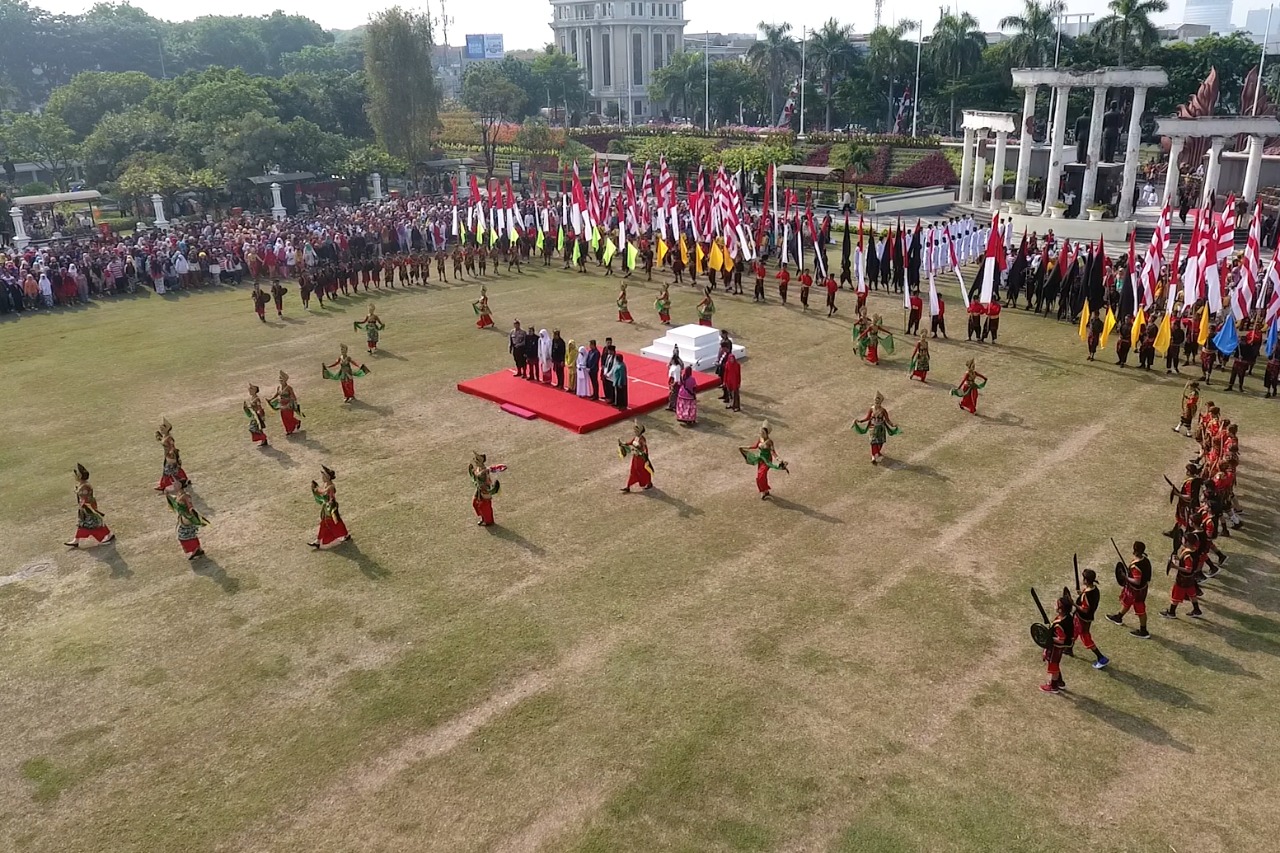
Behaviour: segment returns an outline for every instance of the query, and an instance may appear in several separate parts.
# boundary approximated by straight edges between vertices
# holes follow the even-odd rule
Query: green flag
[[[590,244],[593,251],[597,249],[600,241],[600,232],[598,226],[593,227]]]
[[[563,253],[564,249],[564,230],[562,226],[557,226],[556,248],[557,252]]]
[[[628,244],[626,255],[626,267],[630,270],[634,270],[636,266],[636,262],[638,254],[638,248],[633,244]]]
[[[539,254],[543,251],[545,242],[544,233],[541,229],[539,229],[535,244],[535,249]]]
[[[618,250],[615,244],[611,239],[607,239],[605,243],[603,254],[603,262],[608,265]]]
[[[489,233],[489,242],[490,248],[494,248],[498,241],[498,233],[497,229],[491,228],[488,233]]]
[[[581,249],[581,241],[575,239],[573,247],[572,263],[576,266],[580,263]]]

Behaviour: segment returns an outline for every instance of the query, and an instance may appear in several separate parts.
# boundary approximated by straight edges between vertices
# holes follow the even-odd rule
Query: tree
[[[1168,11],[1168,3],[1164,0],[1110,0],[1108,7],[1111,13],[1098,21],[1091,34],[1104,46],[1117,56],[1119,65],[1124,66],[1126,58],[1159,45],[1159,34],[1150,16]]]
[[[147,152],[134,155],[126,160],[116,184],[118,191],[126,196],[144,200],[153,194],[168,196],[184,188],[190,166],[174,155]]]
[[[167,43],[167,50],[171,51],[177,64],[184,69],[200,69],[218,66],[232,67],[249,74],[263,74],[271,69],[271,61],[263,35],[263,20],[240,17],[209,16],[174,25],[173,36]]]
[[[689,51],[674,54],[666,65],[652,73],[648,89],[651,100],[665,104],[672,113],[690,116],[694,91],[700,92],[704,86],[706,72],[703,57],[698,53]]]
[[[891,26],[878,26],[868,36],[868,55],[867,64],[878,84],[887,87],[888,129],[892,130],[894,125],[895,85],[899,74],[909,68],[914,68],[916,47],[905,42],[904,36],[917,28],[916,21],[902,20]]]
[[[363,70],[363,44],[358,41],[349,41],[339,45],[308,45],[298,51],[282,54],[279,60],[280,69],[287,74],[322,74],[337,72],[355,73]]]
[[[437,125],[440,92],[434,76],[432,23],[429,16],[405,10],[397,6],[378,13],[371,18],[365,33],[365,70],[368,95],[368,114],[378,140],[389,153],[412,163],[426,160]]]
[[[531,63],[518,59],[513,56],[507,56],[503,61],[494,64],[501,74],[520,89],[524,96],[517,114],[510,117],[514,119],[521,119],[537,112],[537,105],[545,99],[545,93],[532,69]]]
[[[860,184],[868,179],[874,164],[876,151],[868,146],[849,143],[832,146],[829,154],[828,165],[842,171],[844,180],[854,183],[854,196],[856,200],[860,195]]]
[[[175,149],[176,136],[174,123],[164,115],[142,106],[135,106],[119,112],[108,113],[101,119],[80,145],[80,153],[86,165],[87,174],[91,181],[115,179],[129,155],[141,152],[169,152]]]
[[[155,84],[154,79],[139,71],[123,72],[83,72],[77,75],[66,85],[53,91],[45,107],[45,112],[56,116],[70,127],[78,139],[82,139],[89,134],[101,118],[109,112],[117,112],[142,103],[150,94]]]
[[[800,61],[800,50],[794,39],[788,35],[792,29],[790,22],[777,25],[762,22],[757,26],[764,38],[752,44],[747,53],[747,62],[767,80],[771,121],[779,114],[779,102],[782,98],[784,81],[790,69]]]
[[[7,156],[15,160],[32,162],[42,170],[51,173],[59,189],[65,189],[74,161],[79,155],[79,147],[75,144],[73,131],[59,118],[50,114],[37,115],[9,113],[4,117],[3,139]]]
[[[329,46],[333,43],[333,35],[325,31],[318,23],[304,16],[287,14],[277,10],[255,22],[255,28],[264,44],[268,68],[278,73],[284,70],[281,61],[283,56],[295,53],[309,47]]]
[[[548,46],[547,50],[534,58],[532,64],[532,70],[540,88],[546,91],[547,106],[551,107],[556,106],[563,107],[565,112],[565,125],[569,124],[569,116],[573,110],[584,111],[586,92],[583,70],[573,58],[552,46]]]
[[[275,108],[261,77],[252,77],[239,68],[227,69],[214,67],[194,77],[197,82],[178,96],[175,105],[176,118],[206,125],[216,125],[224,122],[235,121],[248,114],[275,115]]]
[[[852,28],[846,25],[841,26],[835,18],[829,18],[821,28],[813,33],[808,48],[808,53],[814,65],[821,73],[822,88],[825,98],[825,127],[828,132],[832,129],[832,102],[837,77],[845,73],[854,63],[855,54],[850,39]]]
[[[740,114],[753,116],[762,111],[763,104],[761,96],[764,90],[760,76],[747,65],[732,58],[713,62],[709,66],[711,118],[713,122],[738,124]]]
[[[955,117],[956,89],[962,79],[981,64],[983,51],[986,46],[986,37],[978,27],[978,22],[968,11],[958,15],[944,14],[934,29],[930,47],[930,57],[940,77],[950,81],[949,92],[950,99],[948,125],[950,132],[955,133]]]
[[[1058,35],[1057,18],[1066,9],[1063,0],[1025,0],[1021,15],[1006,16],[999,23],[1001,30],[1016,30],[1008,43],[1009,58],[1022,67],[1037,67],[1051,64],[1056,48]]]
[[[556,140],[547,122],[543,119],[535,117],[526,118],[514,139],[518,146],[530,151],[547,151],[555,147]]]
[[[492,179],[496,163],[497,130],[504,121],[519,116],[526,94],[507,78],[496,64],[488,63],[476,63],[471,66],[463,80],[462,91],[462,102],[477,115],[475,120],[481,135],[481,144],[486,163],[487,179]]]

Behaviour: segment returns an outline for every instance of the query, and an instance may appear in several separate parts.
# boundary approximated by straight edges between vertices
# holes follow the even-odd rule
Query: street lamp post
[[[805,141],[804,124],[806,65],[807,27],[802,27],[801,62],[800,85],[799,126],[799,131],[797,135],[797,140],[801,141]]]

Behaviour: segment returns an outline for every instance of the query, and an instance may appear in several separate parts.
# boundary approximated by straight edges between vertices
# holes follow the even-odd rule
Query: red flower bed
[[[952,186],[960,181],[951,164],[942,152],[935,152],[921,159],[891,179],[889,183],[895,186],[910,188],[919,188],[935,186]]]
[[[825,167],[829,165],[829,157],[831,149],[831,145],[824,145],[816,148],[807,156],[804,165],[812,167]]]

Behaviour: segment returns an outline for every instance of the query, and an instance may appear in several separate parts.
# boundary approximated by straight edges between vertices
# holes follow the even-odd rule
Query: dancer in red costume
[[[633,427],[634,436],[627,442],[619,441],[619,457],[625,459],[630,456],[629,477],[626,486],[620,490],[625,493],[629,493],[633,485],[638,486],[645,490],[653,488],[652,480],[653,470],[650,460],[647,442],[645,438],[645,427],[637,422]]]
[[[355,393],[354,378],[367,376],[371,371],[366,365],[355,362],[349,355],[347,344],[340,344],[340,358],[332,364],[322,364],[322,378],[339,381],[344,398],[344,403],[349,403],[355,399]]]
[[[494,325],[494,321],[488,304],[487,287],[482,286],[481,291],[481,298],[473,303],[473,309],[477,317],[476,326],[479,329],[484,329]]]
[[[258,447],[264,447],[268,445],[268,441],[265,431],[265,408],[259,396],[259,387],[253,384],[248,385],[249,399],[243,403],[243,410],[249,422],[249,434],[252,442]]]
[[[177,515],[177,538],[189,561],[206,555],[199,539],[199,528],[209,524],[194,507],[190,495],[181,483],[176,492],[165,497],[170,507]]]
[[[320,507],[320,520],[316,538],[308,544],[314,549],[332,549],[352,539],[340,514],[334,482],[337,473],[333,470],[322,465],[321,483],[311,481],[311,490],[315,501]]]
[[[870,436],[871,460],[872,464],[878,464],[882,457],[881,451],[889,436],[899,434],[900,430],[893,422],[888,412],[883,406],[883,396],[877,392],[872,406],[864,417],[854,422],[852,427],[857,433]]]
[[[268,402],[272,409],[279,412],[286,436],[291,435],[302,430],[300,418],[304,416],[296,394],[289,382],[289,376],[285,371],[279,371],[279,386]]]
[[[164,459],[162,469],[162,476],[154,490],[164,493],[176,484],[185,488],[190,482],[182,467],[180,453],[172,436],[172,426],[166,419],[162,419],[162,426],[156,433],[156,439],[161,442],[164,449]]]
[[[385,329],[385,325],[380,319],[375,310],[370,307],[364,320],[353,322],[353,328],[358,331],[362,329],[366,332],[367,344],[367,351],[371,354],[377,351],[380,331]]]
[[[985,387],[988,378],[977,372],[974,359],[970,359],[967,363],[967,369],[958,387],[950,392],[954,396],[961,397],[959,407],[975,415],[980,390]]]
[[[634,323],[634,321],[628,307],[627,289],[625,281],[621,285],[616,302],[618,311],[618,322]]]
[[[89,483],[89,471],[80,463],[72,470],[76,481],[76,496],[78,508],[78,520],[76,533],[72,540],[64,543],[69,548],[89,548],[113,542],[115,537],[103,520],[104,515],[98,508],[92,487]]]
[[[769,423],[765,422],[761,427],[757,442],[751,446],[738,448],[745,461],[757,467],[756,485],[762,499],[770,499],[771,489],[768,479],[769,469],[789,471],[787,463],[781,460],[776,460],[776,448],[772,439]]]
[[[486,454],[476,452],[467,470],[474,488],[473,509],[478,517],[477,525],[482,526],[491,526],[495,524],[491,499],[500,492],[500,482],[489,475],[507,470],[505,465],[488,466]]]
[[[930,357],[927,336],[922,333],[913,351],[909,367],[911,379],[918,379],[923,383],[927,383],[927,377],[930,367]]]
[[[670,325],[670,318],[671,298],[669,292],[669,284],[662,283],[659,295],[654,304],[655,309],[658,313],[660,322],[664,325]]]

